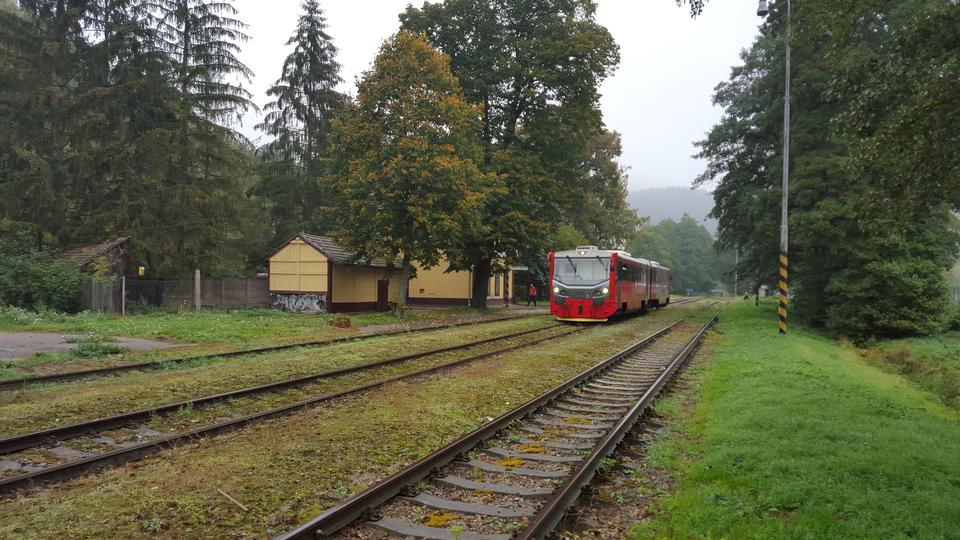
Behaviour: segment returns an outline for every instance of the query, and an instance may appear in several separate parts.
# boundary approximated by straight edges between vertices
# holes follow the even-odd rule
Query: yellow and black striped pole
[[[787,334],[787,313],[788,299],[787,295],[788,279],[788,256],[786,251],[782,251],[780,255],[779,260],[780,264],[779,269],[779,306],[778,310],[779,320],[779,334]]]
[[[783,158],[780,243],[779,276],[779,334],[787,334],[788,270],[788,239],[789,235],[788,216],[788,197],[790,153],[790,101],[791,79],[791,49],[790,45],[791,31],[790,21],[792,12],[791,1],[787,0],[787,21],[785,45],[786,55],[784,109]]]

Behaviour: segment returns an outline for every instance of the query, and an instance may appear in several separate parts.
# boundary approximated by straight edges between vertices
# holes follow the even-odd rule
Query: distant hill
[[[693,190],[683,187],[670,187],[637,190],[629,192],[627,199],[629,206],[637,211],[640,216],[649,216],[653,225],[665,219],[670,219],[677,221],[686,213],[703,224],[712,234],[716,233],[717,223],[714,219],[706,219],[713,206],[713,198],[712,193],[702,190]]]

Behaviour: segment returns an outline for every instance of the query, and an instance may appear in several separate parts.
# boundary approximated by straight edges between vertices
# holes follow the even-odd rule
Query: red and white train
[[[595,246],[580,246],[574,250],[555,252],[548,254],[548,265],[551,278],[550,291],[550,302],[551,312],[558,320],[580,322],[603,322],[614,316],[667,305],[670,301],[670,286],[671,270],[654,261],[633,257],[627,252],[616,250],[600,250]]]

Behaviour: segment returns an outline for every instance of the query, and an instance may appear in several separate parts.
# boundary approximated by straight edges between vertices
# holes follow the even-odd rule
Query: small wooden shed
[[[384,260],[355,261],[355,255],[342,247],[334,238],[300,233],[284,244],[269,258],[269,290],[271,307],[282,310],[303,312],[316,311],[340,312],[363,311],[388,311],[390,302],[395,302],[399,292],[398,279],[387,275],[387,264]]]
[[[129,240],[128,236],[115,239],[96,244],[74,247],[59,254],[56,258],[61,261],[76,265],[82,272],[89,273],[104,272],[108,275],[123,275],[126,263],[125,256],[126,246]]]

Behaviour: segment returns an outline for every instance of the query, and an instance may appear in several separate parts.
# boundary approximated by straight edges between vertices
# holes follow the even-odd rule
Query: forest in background
[[[960,4],[951,0],[796,1],[791,19],[792,35],[788,37],[784,2],[775,2],[752,47],[742,53],[742,62],[716,90],[714,103],[724,109],[724,117],[697,146],[708,167],[696,184],[715,186],[712,216],[719,221],[718,245],[725,251],[740,252],[739,275],[753,285],[772,282],[777,274],[780,215],[786,39],[790,40],[792,55],[790,198],[790,263],[791,313],[814,326],[857,339],[932,333],[943,329],[951,314],[948,274],[958,256],[958,228],[954,212],[960,208],[960,36]]]
[[[702,223],[712,235],[716,233],[717,221],[708,217],[713,207],[713,197],[711,192],[704,189],[692,189],[682,186],[672,187],[650,188],[630,191],[627,196],[627,202],[630,208],[634,209],[638,215],[649,217],[651,224],[655,225],[665,219],[680,220],[685,214]]]
[[[252,74],[235,56],[248,36],[230,2],[196,0],[0,0],[0,183],[0,230],[4,235],[4,275],[35,276],[38,283],[58,274],[44,265],[55,248],[131,235],[131,260],[147,266],[148,277],[180,278],[199,268],[208,276],[232,276],[259,269],[272,248],[298,230],[334,234],[361,256],[388,258],[407,251],[429,262],[443,256],[456,268],[476,271],[478,304],[486,297],[486,275],[504,263],[536,263],[546,251],[583,243],[656,249],[655,228],[635,237],[641,221],[627,205],[619,135],[606,130],[598,105],[600,83],[616,71],[620,51],[607,30],[595,21],[595,3],[588,0],[533,0],[526,2],[455,0],[409,8],[400,15],[402,33],[389,38],[361,80],[356,100],[335,91],[340,79],[335,47],[317,1],[306,0],[259,129],[273,139],[257,149],[233,129],[240,112],[257,107],[241,83]],[[937,332],[949,321],[949,274],[959,252],[955,212],[960,199],[960,6],[954,0],[826,1],[799,4],[792,17],[793,109],[790,210],[792,312],[810,324],[859,339]],[[708,167],[696,184],[713,186],[720,251],[737,254],[737,273],[749,288],[776,280],[777,268],[786,17],[776,2],[757,39],[713,98],[726,115],[697,146]],[[440,197],[423,197],[446,178],[458,181]],[[662,251],[667,261],[702,249]],[[704,2],[690,2],[692,13],[700,16]]]
[[[406,249],[429,263],[441,254],[455,266],[489,274],[498,264],[530,262],[574,234],[600,245],[625,245],[641,221],[625,204],[626,176],[616,161],[621,152],[619,135],[605,130],[598,104],[600,82],[613,73],[619,61],[618,48],[607,30],[594,21],[595,4],[588,0],[487,3],[452,1],[400,13],[403,30],[423,37],[425,43],[390,37],[367,73],[356,100],[337,92],[341,71],[319,2],[307,0],[288,43],[293,50],[281,66],[257,127],[271,142],[256,148],[234,129],[241,113],[258,107],[243,84],[253,74],[236,56],[248,36],[231,2],[204,0],[0,0],[0,134],[0,227],[11,241],[5,260],[18,259],[22,276],[56,249],[121,236],[131,236],[129,258],[154,278],[180,278],[200,269],[207,276],[236,276],[263,268],[265,256],[297,231],[333,234],[363,257],[389,256]],[[406,126],[387,125],[384,115],[363,116],[365,102],[374,108],[413,81],[437,92],[416,104],[424,114],[446,114],[447,99],[460,99],[467,106],[457,141],[420,137],[429,151],[447,152],[477,172],[443,204],[423,205],[420,215],[379,212],[380,240],[350,224],[346,197],[358,202],[358,157],[385,147],[374,140],[348,137],[352,132],[407,137]],[[404,219],[442,223],[444,228],[422,231],[426,241],[414,246],[399,230]],[[382,183],[362,198],[381,209],[395,208],[394,191]],[[416,73],[426,78],[379,84],[371,80],[381,73]],[[378,156],[367,165],[381,171],[386,159],[421,159],[399,146],[400,153]],[[473,32],[485,39],[480,47],[464,49],[455,37]],[[433,153],[430,171],[449,172]],[[516,46],[524,49],[522,61],[510,60]],[[449,115],[433,122],[459,121]],[[443,135],[453,123],[434,132]]]

